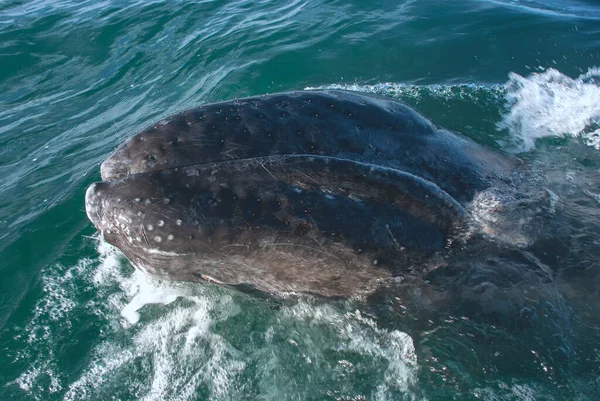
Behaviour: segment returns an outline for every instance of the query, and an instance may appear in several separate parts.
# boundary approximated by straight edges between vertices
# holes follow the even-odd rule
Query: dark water
[[[588,0],[277,1],[137,1],[4,1],[0,1],[0,336],[0,400],[235,400],[239,399],[288,400],[591,400],[600,399],[600,328],[598,324],[600,301],[600,232],[592,228],[600,219],[600,69],[600,6]],[[545,290],[555,296],[532,301],[519,312],[522,319],[493,320],[461,313],[414,313],[390,296],[374,309],[361,300],[327,302],[311,299],[266,300],[220,288],[158,282],[135,272],[115,250],[99,241],[83,210],[84,189],[99,178],[99,163],[123,140],[160,117],[201,103],[308,87],[339,87],[382,94],[406,101],[435,122],[504,152],[518,153],[544,187],[556,195],[571,236],[546,249],[548,261],[571,251]],[[516,289],[526,299],[538,289]],[[519,242],[520,231],[509,231],[511,241]],[[485,217],[488,205],[472,206]]]

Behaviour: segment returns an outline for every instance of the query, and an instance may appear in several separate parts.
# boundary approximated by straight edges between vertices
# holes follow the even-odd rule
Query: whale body
[[[172,115],[135,134],[112,153],[101,165],[102,182],[93,184],[86,190],[86,213],[106,241],[118,247],[137,269],[172,280],[206,281],[269,292],[293,291],[344,297],[371,293],[390,279],[423,275],[441,265],[456,239],[468,231],[470,219],[465,207],[475,194],[510,179],[516,163],[468,139],[435,126],[411,108],[399,101],[350,92],[329,90],[289,92],[205,105]]]

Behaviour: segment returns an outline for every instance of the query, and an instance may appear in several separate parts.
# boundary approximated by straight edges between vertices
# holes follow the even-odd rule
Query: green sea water
[[[433,317],[406,312],[395,299],[386,299],[375,310],[362,300],[327,301],[308,298],[264,299],[220,287],[160,282],[135,271],[119,252],[100,240],[84,212],[85,188],[100,178],[99,163],[126,138],[162,117],[199,104],[266,93],[311,88],[340,88],[386,95],[409,103],[432,121],[502,152],[516,154],[541,174],[560,197],[578,199],[571,213],[582,225],[600,216],[600,74],[600,5],[590,0],[442,0],[142,1],[0,0],[0,400],[600,400],[600,269],[598,232],[584,231],[568,243],[581,251],[581,261],[568,269],[573,280],[561,288],[557,302],[538,303],[527,315],[537,317],[527,327],[454,314]]]

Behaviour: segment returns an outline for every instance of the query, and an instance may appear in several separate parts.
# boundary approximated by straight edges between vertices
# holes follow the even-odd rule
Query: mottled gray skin
[[[408,172],[434,183],[461,202],[470,200],[473,194],[510,175],[514,168],[511,161],[465,138],[434,126],[427,120],[405,104],[394,100],[345,91],[331,90],[327,91],[303,91],[261,96],[207,105],[185,111],[166,118],[134,135],[118,148],[100,167],[103,181],[111,181],[136,174],[210,162],[289,154],[309,154],[330,156],[389,167]]]
[[[401,102],[342,91],[311,91],[278,94],[207,105],[171,116],[138,133],[118,148],[100,167],[104,182],[91,185],[86,194],[86,212],[106,241],[120,248],[134,266],[165,278],[190,281],[207,280],[229,285],[241,285],[272,293],[282,291],[308,292],[328,296],[351,296],[367,294],[394,277],[419,277],[441,265],[454,239],[465,231],[469,218],[462,205],[477,192],[508,178],[513,168],[512,162],[466,139],[436,127]]]
[[[219,283],[248,284],[264,291],[301,291],[337,296],[362,293],[375,288],[382,279],[419,270],[434,253],[441,250],[464,222],[467,216],[462,206],[438,187],[411,174],[392,169],[329,157],[296,155],[260,158],[198,165],[143,174],[108,183],[99,183],[91,186],[86,195],[87,212],[107,241],[120,247],[133,264],[154,274],[181,280],[209,279]]]

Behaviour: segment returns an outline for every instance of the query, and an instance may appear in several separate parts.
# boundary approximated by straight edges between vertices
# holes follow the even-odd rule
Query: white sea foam
[[[591,146],[600,149],[600,131],[598,127],[600,123],[600,68],[592,68],[586,73],[576,78],[571,78],[554,69],[549,69],[540,73],[534,73],[527,77],[523,77],[515,73],[510,73],[506,91],[507,112],[498,126],[507,129],[518,142],[516,151],[526,151],[532,149],[538,138],[553,136],[565,136],[580,137]]]
[[[71,267],[66,267],[59,264],[51,265],[44,269],[41,279],[43,295],[37,303],[34,309],[33,314],[26,326],[15,338],[23,340],[27,345],[17,353],[15,360],[32,360],[31,365],[13,382],[34,399],[41,400],[46,398],[43,394],[53,394],[63,389],[60,378],[60,371],[57,367],[56,353],[57,333],[69,333],[73,329],[70,317],[77,308],[76,287],[88,268],[92,265],[93,261],[84,257]]]
[[[207,388],[212,399],[222,399],[238,395],[232,387],[245,365],[238,352],[222,336],[212,333],[210,328],[214,322],[229,316],[232,310],[220,309],[206,298],[197,297],[188,299],[194,301],[185,306],[178,306],[148,322],[139,326],[122,330],[120,336],[126,338],[124,342],[106,341],[100,345],[93,360],[80,378],[71,385],[64,400],[72,400],[103,398],[115,383],[116,378],[127,378],[135,388],[135,395],[142,400],[189,400],[194,398],[199,388]],[[136,369],[136,361],[142,364],[142,368]]]
[[[534,401],[539,399],[539,395],[548,392],[543,389],[539,389],[535,384],[523,384],[514,382],[509,384],[501,382],[496,384],[496,388],[491,387],[474,389],[472,393],[478,399],[485,401],[510,400]]]
[[[442,101],[453,99],[459,99],[474,103],[480,102],[482,95],[506,103],[506,111],[497,125],[499,129],[507,129],[511,138],[503,144],[506,151],[521,152],[532,150],[537,139],[545,137],[579,137],[588,145],[600,150],[600,68],[595,67],[576,78],[571,78],[554,69],[534,73],[526,77],[513,73],[509,74],[509,80],[504,84],[487,85],[469,84],[437,85],[417,85],[389,82],[370,85],[354,84],[334,84],[304,88],[308,90],[315,89],[339,89],[378,94],[409,101],[416,104],[426,97]]]
[[[371,358],[385,361],[387,365],[382,374],[381,380],[375,393],[370,395],[368,399],[385,400],[390,398],[388,394],[391,390],[410,394],[411,387],[415,385],[418,368],[414,344],[411,337],[406,333],[396,330],[391,331],[380,329],[375,321],[362,315],[358,310],[354,312],[342,312],[329,305],[320,305],[316,306],[301,302],[291,307],[283,308],[279,319],[291,318],[307,324],[312,329],[318,331],[313,338],[322,338],[323,332],[328,333],[333,342],[322,341],[319,347],[314,347],[315,340],[297,335],[290,338],[297,347],[313,345],[313,349],[306,347],[305,352],[312,354],[312,359],[323,359],[323,353],[329,348],[340,356],[338,363],[346,368],[350,367],[350,373],[355,367],[341,356],[354,353]],[[348,371],[342,368],[342,375],[348,375]]]
[[[125,397],[146,400],[191,400],[201,398],[220,400],[248,398],[253,395],[278,400],[305,387],[307,396],[316,396],[326,391],[341,397],[364,394],[369,399],[393,399],[392,393],[412,394],[410,389],[416,382],[417,362],[412,338],[400,331],[380,329],[375,321],[342,307],[302,300],[273,309],[227,291],[218,287],[161,281],[133,270],[118,250],[100,240],[98,244],[99,260],[83,259],[71,267],[56,265],[42,271],[44,294],[36,306],[35,315],[23,334],[23,341],[28,343],[18,358],[30,361],[30,366],[14,383],[32,398],[42,400],[58,392],[66,400],[89,400]],[[87,364],[78,377],[66,375],[59,362],[65,342],[65,332],[54,333],[58,321],[69,326],[74,317],[88,314],[95,316],[103,334],[89,352]],[[302,363],[323,379],[318,390],[297,377],[298,352],[302,353]],[[353,375],[369,375],[374,380],[368,391],[354,387]],[[71,325],[67,334],[75,338],[80,335],[77,325]],[[78,302],[83,298],[92,299],[84,303]],[[254,342],[246,338],[263,339]],[[361,357],[361,363],[352,360]],[[250,333],[246,328],[255,326]]]
[[[135,397],[144,400],[184,400],[195,399],[198,388],[204,386],[213,399],[226,399],[237,395],[228,388],[237,381],[233,378],[243,370],[245,363],[235,356],[240,353],[229,345],[224,338],[209,331],[212,324],[237,313],[237,307],[228,296],[212,299],[203,295],[201,289],[180,283],[169,283],[154,279],[130,268],[118,250],[103,241],[98,242],[100,257],[97,263],[88,259],[81,260],[72,268],[54,266],[44,271],[43,280],[44,295],[37,305],[35,315],[26,331],[30,333],[27,341],[31,347],[43,348],[43,355],[33,360],[31,366],[14,382],[35,399],[45,399],[47,394],[66,389],[64,400],[108,399],[115,388],[129,392],[127,386],[132,385]],[[56,366],[57,350],[60,346],[60,339],[44,328],[48,328],[48,320],[60,320],[68,324],[76,311],[86,308],[89,314],[103,308],[109,336],[93,350],[92,360],[77,381],[67,381]],[[180,296],[186,298],[186,303],[160,312],[158,316],[150,316],[140,323],[138,310],[150,304],[170,304]],[[92,291],[96,292],[96,300],[86,305],[76,305],[82,280],[93,285]],[[136,378],[130,377],[141,360],[145,370]],[[47,384],[45,377],[50,377],[50,388]],[[130,384],[123,388],[123,380]],[[25,359],[33,355],[21,355]]]
[[[434,84],[430,85],[419,85],[389,82],[374,84],[331,84],[314,87],[306,87],[305,90],[326,89],[336,89],[377,94],[395,98],[411,99],[417,101],[426,96],[444,99],[458,98],[471,101],[477,101],[482,91],[494,97],[501,97],[504,93],[504,87],[501,85],[487,85],[470,83],[447,85]]]

